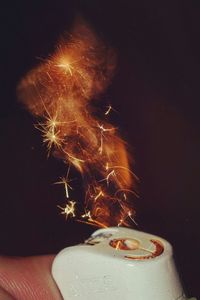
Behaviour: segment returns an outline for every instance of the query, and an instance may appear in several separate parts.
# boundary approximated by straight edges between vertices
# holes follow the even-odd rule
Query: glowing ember
[[[115,127],[95,115],[95,109],[90,104],[91,100],[98,97],[106,89],[113,75],[116,60],[113,51],[101,42],[84,22],[80,21],[74,27],[71,34],[60,42],[55,53],[45,60],[35,69],[30,72],[21,82],[18,88],[18,93],[20,98],[34,115],[39,118],[39,123],[34,126],[42,132],[43,142],[47,144],[48,155],[52,152],[58,157],[62,158],[69,166],[66,177],[61,177],[57,183],[64,186],[67,202],[66,207],[60,207],[61,213],[71,217],[75,217],[75,201],[70,200],[70,192],[72,188],[69,184],[69,169],[72,165],[83,175],[85,190],[85,200],[83,212],[76,213],[79,221],[90,223],[102,227],[119,225],[129,225],[130,221],[134,221],[133,198],[138,196],[132,188],[137,179],[135,175],[129,168],[130,159],[126,149],[126,143],[119,136]],[[113,109],[110,104],[102,114],[106,119]]]

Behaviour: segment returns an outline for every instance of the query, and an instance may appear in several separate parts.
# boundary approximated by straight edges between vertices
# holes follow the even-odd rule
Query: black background
[[[75,16],[80,12],[102,38],[118,51],[118,68],[114,79],[106,94],[101,96],[103,101],[111,102],[114,108],[121,113],[116,118],[123,134],[127,138],[135,158],[135,171],[141,180],[140,189],[140,199],[136,202],[138,229],[154,233],[163,236],[173,244],[177,264],[181,274],[185,288],[189,295],[200,297],[199,280],[200,276],[199,241],[200,176],[199,101],[200,97],[199,80],[200,47],[199,43],[200,25],[200,9],[198,1],[125,1],[101,0],[89,1],[18,1],[1,4],[1,50],[0,137],[1,143],[0,180],[0,250],[3,255],[30,255],[55,253],[64,247],[81,241],[95,229],[89,226],[70,221],[66,223],[56,206],[64,202],[63,189],[52,184],[65,174],[66,167],[62,162],[52,158],[47,159],[45,148],[42,144],[40,134],[33,126],[34,120],[16,100],[16,86],[22,76],[31,68],[38,63],[38,57],[46,57],[54,48],[55,43],[64,31],[69,30]],[[78,187],[72,196],[80,198],[84,195]]]

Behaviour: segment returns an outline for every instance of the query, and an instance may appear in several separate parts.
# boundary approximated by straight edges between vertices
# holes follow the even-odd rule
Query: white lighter
[[[139,300],[187,300],[178,276],[172,255],[172,246],[165,240],[156,236],[135,230],[121,227],[112,227],[104,229],[100,229],[94,232],[91,237],[82,244],[64,249],[55,257],[52,268],[52,274],[65,300],[122,300],[130,300],[134,299]]]

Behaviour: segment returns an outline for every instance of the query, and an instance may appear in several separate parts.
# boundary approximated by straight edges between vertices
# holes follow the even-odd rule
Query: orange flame
[[[116,58],[112,50],[100,41],[86,23],[78,21],[68,38],[61,40],[54,54],[42,62],[39,66],[28,73],[18,86],[18,93],[19,97],[31,113],[40,118],[36,127],[41,130],[44,143],[47,143],[48,155],[53,149],[53,153],[69,163],[69,166],[74,166],[83,176],[86,189],[84,211],[81,215],[83,221],[87,217],[86,222],[101,226],[122,225],[128,225],[129,221],[134,219],[134,211],[132,203],[127,195],[133,194],[137,196],[130,188],[137,179],[133,172],[129,171],[129,163],[130,159],[126,149],[126,143],[117,133],[117,129],[106,121],[107,117],[112,109],[110,105],[104,114],[105,120],[101,120],[95,116],[94,107],[90,106],[90,101],[105,91],[114,73]],[[62,181],[66,189],[68,179]],[[62,207],[62,213],[69,211]],[[72,202],[68,202],[67,209]],[[70,198],[67,189],[67,198]],[[74,216],[75,210],[70,213]]]

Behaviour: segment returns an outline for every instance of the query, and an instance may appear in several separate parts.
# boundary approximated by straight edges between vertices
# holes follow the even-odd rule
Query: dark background
[[[81,241],[95,229],[72,221],[66,222],[55,205],[64,203],[63,189],[52,184],[66,172],[66,167],[62,162],[52,158],[47,159],[45,148],[42,144],[40,133],[33,127],[34,120],[17,101],[16,86],[21,77],[31,68],[38,63],[38,57],[46,57],[54,48],[55,43],[64,31],[69,30],[75,15],[80,12],[103,39],[117,50],[119,59],[116,75],[106,94],[102,96],[103,101],[111,102],[120,115],[115,118],[129,143],[135,158],[135,171],[141,180],[140,189],[140,199],[136,202],[138,229],[164,236],[173,244],[177,264],[181,273],[185,288],[189,295],[200,297],[199,279],[200,275],[199,211],[200,207],[200,176],[199,101],[200,97],[199,80],[200,47],[199,43],[200,25],[200,6],[197,1],[126,1],[107,1],[101,0],[89,1],[47,1],[19,1],[1,4],[1,53],[0,134],[1,145],[0,168],[0,250],[3,255],[30,255],[55,253],[64,247]],[[72,196],[80,198],[84,196],[78,188]]]

